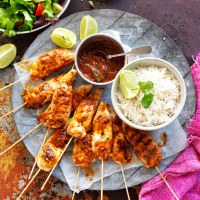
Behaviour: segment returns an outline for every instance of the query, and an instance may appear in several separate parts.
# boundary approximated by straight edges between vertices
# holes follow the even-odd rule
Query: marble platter
[[[179,120],[182,126],[186,129],[188,123],[188,119],[194,114],[196,102],[195,93],[193,82],[190,72],[190,69],[186,59],[180,50],[164,31],[149,21],[139,16],[122,11],[108,9],[96,10],[77,13],[69,16],[52,26],[48,28],[35,39],[24,55],[24,59],[26,59],[45,52],[56,47],[51,41],[50,35],[55,28],[60,27],[68,28],[69,29],[76,33],[78,39],[79,37],[79,25],[82,17],[88,14],[92,16],[97,20],[99,27],[99,32],[109,29],[119,31],[122,42],[132,48],[142,45],[149,45],[153,48],[153,56],[164,59],[172,63],[181,73],[185,81],[187,89],[187,98],[186,103],[182,112],[179,116]],[[125,171],[128,186],[136,185],[148,180],[155,176],[158,173],[153,169],[147,169],[143,167],[139,167]],[[23,108],[20,112],[23,112],[24,118],[18,119],[16,114],[15,119],[17,128],[21,137],[24,135],[26,127],[30,130],[37,121],[34,117],[31,124],[26,122],[26,113]],[[104,179],[104,190],[114,190],[124,188],[123,184],[117,187],[113,184],[115,181],[116,173],[111,176]],[[23,90],[22,86],[15,85],[13,89],[13,107],[17,107],[16,99],[22,99],[21,92]],[[162,170],[170,163],[174,160],[177,155],[164,159],[159,167]],[[36,156],[35,150],[28,139],[25,139],[24,142],[27,148],[34,157]],[[53,174],[65,183],[66,181],[59,166],[58,166]],[[100,189],[100,185],[97,181],[90,189]],[[142,177],[141,174],[145,174]],[[22,129],[22,124],[24,128]]]

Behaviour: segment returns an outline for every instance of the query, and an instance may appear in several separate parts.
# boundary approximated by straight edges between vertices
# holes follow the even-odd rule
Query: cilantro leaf
[[[140,88],[140,91],[141,89],[142,93],[146,93],[150,91],[154,86],[153,82],[149,81],[145,82],[141,82],[141,80],[138,84]]]
[[[151,93],[147,94],[144,94],[143,98],[141,100],[142,106],[145,108],[149,108],[153,100],[154,95]]]

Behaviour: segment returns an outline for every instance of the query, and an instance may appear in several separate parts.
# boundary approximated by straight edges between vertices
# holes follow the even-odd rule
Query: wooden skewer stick
[[[72,136],[66,145],[64,149],[57,162],[54,166],[50,173],[49,174],[46,180],[41,188],[41,190],[43,190],[45,186],[53,172],[59,162],[63,155],[65,151],[69,145],[71,141],[73,138]]]
[[[18,80],[8,85],[3,87],[4,88],[0,88],[0,91],[5,89],[21,81],[30,76],[31,75],[26,75],[28,76],[25,76]]]
[[[80,167],[78,167],[77,175],[75,183],[74,192],[73,190],[72,200],[74,200],[75,194],[75,193],[77,186],[78,181],[80,172]]]
[[[13,147],[21,141],[31,133],[43,124],[41,123],[35,127],[31,130],[25,135],[16,142],[9,147],[7,149],[0,153],[0,157],[1,156]]]
[[[122,164],[120,164],[121,169],[124,182],[127,194],[128,200],[130,200],[130,197],[127,185],[125,176]]]
[[[38,171],[36,173],[27,185],[21,193],[16,200],[20,200],[21,197],[29,186],[38,174],[39,173],[41,169],[38,169]]]
[[[179,199],[171,187],[168,183],[163,175],[158,168],[159,167],[155,167],[161,177],[171,192],[175,198],[176,200],[180,200]]]
[[[37,156],[36,155],[35,161],[30,174],[28,178],[29,179],[31,179],[31,177],[34,171],[36,164],[37,164],[38,156],[40,153],[45,142],[49,132],[50,128],[49,127],[46,133],[41,146]]]
[[[101,200],[103,200],[103,186],[104,182],[103,184],[104,178],[103,180],[104,172],[104,163],[102,158],[102,163],[101,176]]]
[[[26,101],[25,103],[21,105],[9,112],[0,117],[0,119],[1,119],[7,116],[12,113],[13,113],[21,108],[27,104]]]

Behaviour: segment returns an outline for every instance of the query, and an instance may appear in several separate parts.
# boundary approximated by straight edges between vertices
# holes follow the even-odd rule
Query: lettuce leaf
[[[55,17],[54,16],[52,8],[52,1],[50,0],[46,0],[42,3],[44,7],[43,14],[47,15],[46,16],[46,17],[51,18]]]
[[[0,8],[0,27],[4,29],[5,29],[4,35],[9,35],[7,36],[11,37],[17,33],[12,32],[11,34],[10,29],[11,31],[14,27],[16,22],[16,19],[13,13],[11,8],[5,8],[7,9]]]
[[[25,7],[21,4],[17,3],[16,0],[10,0],[10,4],[14,14],[15,14],[15,18],[16,16],[20,17],[18,16],[23,16],[24,20],[23,19],[24,23],[24,24],[17,29],[21,30],[32,30],[35,19],[35,16],[34,15],[29,13],[26,8],[27,7]]]

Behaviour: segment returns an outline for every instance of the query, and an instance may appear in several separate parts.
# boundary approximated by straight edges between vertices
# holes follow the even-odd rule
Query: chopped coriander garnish
[[[149,107],[151,104],[153,100],[154,95],[151,93],[147,94],[144,94],[143,98],[141,100],[142,106],[145,108],[149,108]]]
[[[153,100],[154,95],[152,93],[148,93],[154,86],[153,82],[149,81],[145,82],[139,82],[138,84],[140,89],[143,94],[144,92],[144,95],[142,99],[141,100],[142,106],[145,108],[149,108],[149,107],[151,104]]]
[[[138,84],[140,88],[140,91],[141,89],[142,93],[146,93],[150,91],[153,87],[154,86],[153,82],[149,81],[145,82],[141,82],[141,80]]]

